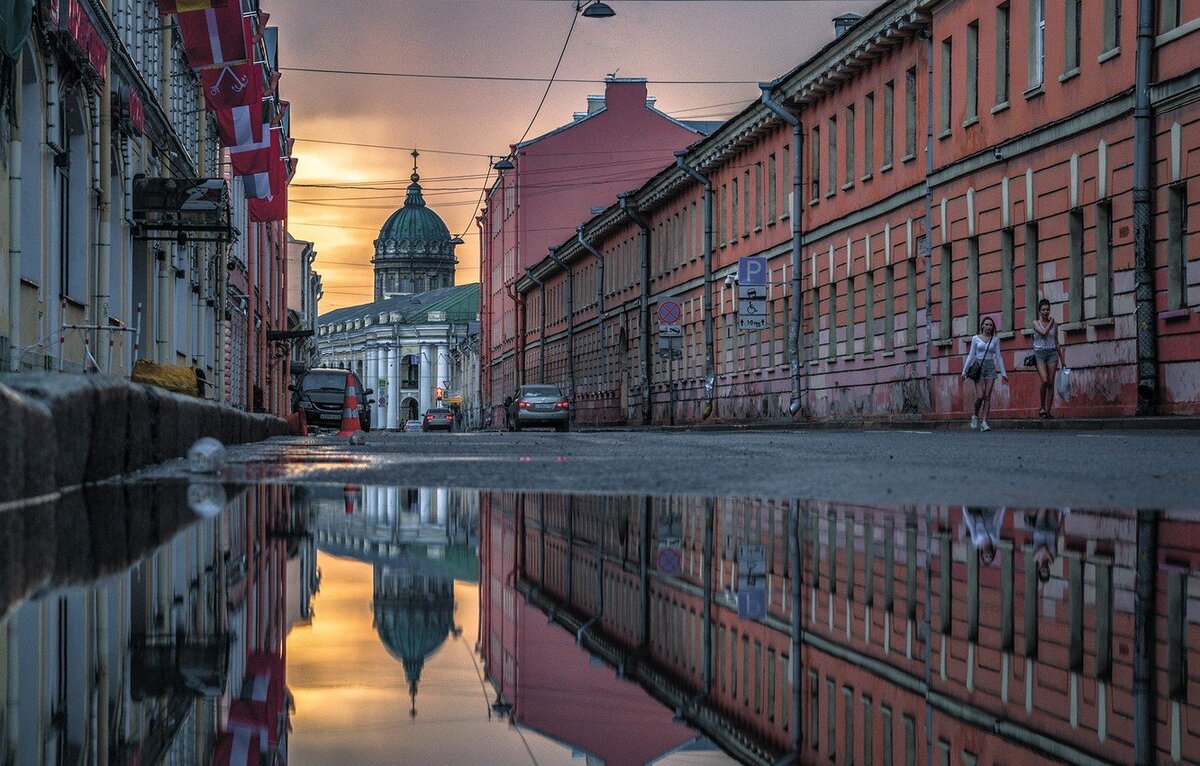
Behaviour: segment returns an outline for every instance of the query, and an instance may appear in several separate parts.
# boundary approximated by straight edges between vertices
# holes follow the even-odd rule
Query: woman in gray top
[[[1046,419],[1052,419],[1051,409],[1053,404],[1055,375],[1059,366],[1064,366],[1061,346],[1057,344],[1058,324],[1050,315],[1051,306],[1048,299],[1042,298],[1038,305],[1038,315],[1032,325],[1033,347],[1037,370],[1041,381],[1039,400],[1039,417]]]

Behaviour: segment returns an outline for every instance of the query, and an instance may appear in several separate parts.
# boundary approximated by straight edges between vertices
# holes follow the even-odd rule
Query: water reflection
[[[885,507],[770,499],[571,495],[392,487],[157,485],[100,486],[47,505],[0,512],[0,763],[217,763],[434,762],[645,763],[774,762],[794,754],[800,763],[1198,762],[1197,675],[1188,651],[1200,641],[1200,515],[1185,512],[916,506]]]

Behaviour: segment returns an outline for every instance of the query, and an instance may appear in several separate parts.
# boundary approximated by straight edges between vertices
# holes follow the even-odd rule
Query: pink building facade
[[[545,257],[513,285],[524,310],[524,368],[533,383],[545,356],[545,381],[576,392],[575,418],[581,422],[677,422],[772,418],[794,414],[818,419],[963,418],[974,397],[959,377],[969,341],[983,316],[995,317],[1009,382],[995,387],[993,417],[1028,417],[1037,414],[1038,375],[1020,363],[1030,351],[1032,321],[1039,299],[1049,299],[1072,375],[1072,398],[1057,405],[1059,414],[1076,417],[1200,413],[1200,258],[1188,236],[1200,175],[1188,158],[1200,144],[1196,44],[1200,5],[1150,2],[1155,34],[1144,42],[1152,64],[1146,87],[1137,89],[1137,4],[1101,3],[1084,15],[1081,2],[885,2],[807,61],[765,87],[763,101],[745,109],[623,199],[584,223],[580,237],[560,239],[556,255],[573,273],[573,312],[566,311],[566,268]],[[767,329],[739,331],[736,275],[739,258],[767,258]],[[682,360],[659,359],[656,307],[668,299],[682,305]],[[603,255],[603,290],[596,289],[596,262],[591,249]],[[1139,92],[1149,97],[1140,123],[1135,117]],[[706,216],[704,179],[711,187],[712,216]],[[1147,205],[1134,205],[1141,176]]]

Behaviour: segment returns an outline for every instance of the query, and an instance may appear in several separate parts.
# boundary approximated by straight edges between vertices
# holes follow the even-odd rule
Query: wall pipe
[[[932,317],[932,189],[929,180],[932,176],[934,168],[933,143],[934,108],[933,103],[933,82],[934,74],[932,29],[927,27],[920,32],[926,42],[927,74],[926,90],[927,106],[926,113],[925,178],[924,248],[926,344],[925,359],[925,373],[928,389],[927,394],[932,402],[933,382],[933,355],[934,341]],[[942,322],[951,322],[950,316],[942,316]],[[947,240],[946,232],[941,232],[943,240]]]
[[[525,301],[519,292],[515,290],[513,284],[509,283],[505,288],[512,299],[516,310],[516,318],[517,324],[515,342],[515,381],[517,389],[524,384],[525,361],[524,357],[526,324],[525,309]]]
[[[549,248],[548,258],[565,270],[567,277],[567,345],[568,385],[569,417],[574,420],[575,410],[575,394],[576,390],[575,375],[574,326],[573,270],[570,264],[563,261],[558,257],[555,248]]]
[[[1159,511],[1143,510],[1137,513],[1137,520],[1134,616],[1135,622],[1135,643],[1133,663],[1133,715],[1134,763],[1140,766],[1150,766],[1158,761],[1155,732],[1157,712],[1156,688],[1155,635],[1158,553],[1157,539]]]
[[[684,161],[685,151],[675,152],[677,166],[703,186],[703,239],[702,243],[703,277],[704,288],[702,300],[703,312],[703,325],[705,356],[705,376],[704,381],[705,403],[701,415],[705,419],[710,417],[714,408],[715,384],[715,366],[712,283],[713,223],[713,193],[711,179]]]
[[[545,352],[546,348],[545,339],[546,317],[546,299],[544,282],[535,276],[532,272],[532,268],[527,268],[526,273],[529,279],[533,281],[538,287],[540,291],[540,317],[539,340],[539,366],[538,383],[545,383]]]
[[[576,632],[576,645],[581,644],[583,636],[590,627],[602,619],[604,611],[604,590],[603,585],[604,567],[603,532],[606,528],[607,518],[607,499],[600,509],[599,531],[596,536],[596,570],[595,591],[596,607],[594,615],[583,623]]]
[[[1155,412],[1158,378],[1157,339],[1157,321],[1155,301],[1153,235],[1153,192],[1154,130],[1150,92],[1154,63],[1154,4],[1148,0],[1138,0],[1137,41],[1135,64],[1134,155],[1133,206],[1135,261],[1134,265],[1135,293],[1137,372],[1138,377],[1136,415],[1151,415]]]
[[[802,408],[800,349],[803,345],[801,340],[803,304],[801,294],[802,235],[801,220],[802,215],[801,158],[803,147],[802,123],[794,114],[772,98],[770,92],[772,83],[760,83],[761,102],[792,127],[792,169],[791,240],[792,272],[792,307],[788,339],[788,345],[792,385],[789,413],[795,416]]]
[[[650,344],[650,310],[649,306],[650,274],[650,243],[649,226],[628,204],[627,193],[618,196],[620,210],[641,229],[641,256],[640,331],[642,370],[642,395],[643,425],[649,425],[652,421],[652,411],[651,392],[652,378]]]
[[[50,258],[41,258],[41,273],[39,277],[39,299],[45,306],[42,316],[42,325],[39,329],[39,336],[47,339],[47,348],[49,357],[61,359],[62,350],[58,332],[59,324],[63,321],[60,317],[60,302],[57,298],[58,286],[52,282],[57,280],[56,269],[51,268]],[[53,160],[65,150],[58,143],[59,131],[58,121],[59,99],[58,65],[55,57],[49,57],[46,66],[46,100],[45,141]],[[51,218],[57,210],[60,215],[58,195],[52,194],[45,201],[47,212],[46,218]],[[43,250],[48,251],[49,240],[45,238],[46,230],[42,223]],[[52,184],[58,183],[52,161],[50,178]],[[39,166],[45,167],[43,160],[39,155]]]
[[[99,183],[96,209],[98,217],[98,274],[95,307],[95,323],[99,326],[106,326],[111,312],[111,249],[112,143],[111,88],[105,87],[101,91],[97,130],[99,143],[98,154]],[[110,369],[112,350],[111,345],[97,336],[97,354],[102,370]],[[106,76],[106,83],[111,80]]]
[[[8,218],[10,230],[8,288],[10,355],[9,366],[12,371],[18,371],[21,339],[21,312],[22,210],[21,206],[22,158],[22,138],[20,126],[22,120],[18,119],[18,125],[14,128],[9,141],[9,185]],[[22,88],[19,79],[12,95],[14,114],[22,115]]]
[[[597,312],[598,330],[600,338],[600,345],[603,355],[603,378],[605,387],[609,384],[609,354],[605,341],[604,334],[606,317],[604,305],[605,282],[604,261],[603,255],[583,238],[583,229],[581,225],[576,229],[577,239],[581,246],[594,256],[597,262]]]

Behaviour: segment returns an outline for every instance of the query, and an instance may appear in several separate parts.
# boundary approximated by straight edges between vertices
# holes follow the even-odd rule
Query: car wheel
[[[371,432],[371,422],[369,417],[360,420],[361,426],[361,430],[365,432]]]
[[[521,425],[518,421],[514,421],[512,430],[516,432],[520,432],[522,429],[521,430]]]
[[[570,428],[569,422],[564,422],[556,429],[562,432],[569,432]]]

